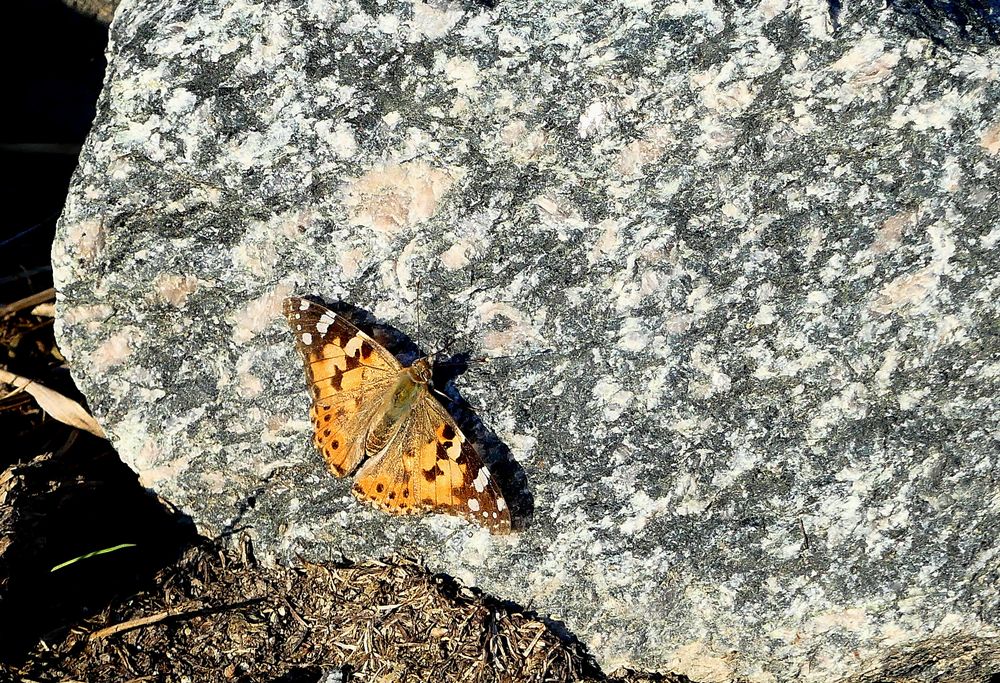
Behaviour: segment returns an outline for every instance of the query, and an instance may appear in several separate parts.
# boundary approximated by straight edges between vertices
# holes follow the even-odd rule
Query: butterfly
[[[498,535],[511,531],[511,517],[507,503],[484,461],[431,391],[433,357],[422,357],[405,368],[390,352],[347,320],[322,305],[297,297],[288,297],[284,303],[284,313],[294,333],[297,346],[302,355],[313,402],[310,413],[314,429],[314,441],[330,471],[338,478],[354,474],[354,496],[392,514],[435,512],[462,516]]]

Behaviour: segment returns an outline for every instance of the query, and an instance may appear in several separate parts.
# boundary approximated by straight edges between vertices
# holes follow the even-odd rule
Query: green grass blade
[[[103,549],[79,556],[57,565],[50,570],[51,573],[82,560],[96,556],[131,547],[136,547],[136,544],[132,543],[126,543]]]

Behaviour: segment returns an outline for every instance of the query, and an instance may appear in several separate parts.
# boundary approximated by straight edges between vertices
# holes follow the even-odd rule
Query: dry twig
[[[0,307],[0,317],[42,304],[55,298],[56,292],[55,288],[50,288],[29,296],[2,307]]]
[[[134,619],[107,627],[92,633],[88,637],[90,641],[98,640],[126,631],[154,624],[169,618],[176,617],[199,612],[203,609],[203,605],[199,603],[186,603],[181,605],[163,610],[150,616]]]

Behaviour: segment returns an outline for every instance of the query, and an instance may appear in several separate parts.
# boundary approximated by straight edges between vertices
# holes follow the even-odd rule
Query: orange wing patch
[[[323,456],[328,467],[337,477],[344,476],[354,470],[363,458],[363,451],[357,448],[352,434],[345,428],[357,421],[360,404],[355,400],[349,404],[343,402],[335,408],[330,404],[314,403],[310,411],[314,429],[314,443]]]

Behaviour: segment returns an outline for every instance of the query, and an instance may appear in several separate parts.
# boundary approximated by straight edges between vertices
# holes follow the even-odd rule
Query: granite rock
[[[625,666],[683,673],[698,681],[927,680],[987,680],[998,662],[1000,486],[998,437],[1000,244],[1000,55],[986,14],[960,25],[932,3],[865,4],[767,0],[750,5],[698,0],[431,2],[384,0],[275,0],[269,3],[125,0],[113,23],[106,86],[58,230],[54,259],[59,298],[58,338],[82,390],[126,462],[209,535],[251,533],[258,553],[270,561],[373,558],[400,552],[565,623],[608,669]],[[447,343],[469,369],[438,378],[513,502],[520,532],[499,538],[448,517],[390,518],[354,501],[349,482],[328,476],[310,443],[304,377],[279,305],[291,293],[340,303],[393,350],[411,358]]]

